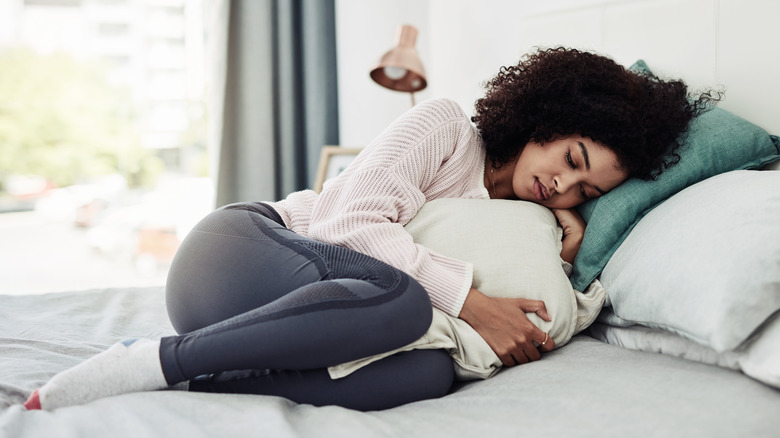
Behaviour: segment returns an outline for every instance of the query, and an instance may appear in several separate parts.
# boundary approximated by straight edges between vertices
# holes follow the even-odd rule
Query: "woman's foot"
[[[97,355],[74,367],[56,375],[42,387],[31,394],[24,406],[28,409],[38,409],[51,410],[62,407],[86,403],[97,399],[125,393],[155,390],[168,387],[161,367],[159,353],[159,342],[141,338],[141,340],[127,340],[114,345],[104,352]]]

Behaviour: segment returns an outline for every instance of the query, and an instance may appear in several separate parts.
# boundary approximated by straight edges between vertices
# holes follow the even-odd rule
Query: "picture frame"
[[[336,176],[344,170],[359,153],[363,149],[359,148],[348,148],[331,145],[322,147],[317,173],[314,184],[314,189],[317,193],[321,192],[325,181]]]

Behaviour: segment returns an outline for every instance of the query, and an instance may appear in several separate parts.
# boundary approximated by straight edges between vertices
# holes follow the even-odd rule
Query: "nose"
[[[554,177],[553,176],[553,180],[555,191],[560,194],[566,193],[574,184],[573,178],[566,178],[561,175],[558,175]]]

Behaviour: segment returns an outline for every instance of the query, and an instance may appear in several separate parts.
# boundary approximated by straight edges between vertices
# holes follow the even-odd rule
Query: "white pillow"
[[[625,327],[597,323],[590,326],[589,333],[592,337],[607,343],[631,349],[669,355],[731,369],[740,370],[747,375],[774,387],[780,388],[780,327],[780,314],[776,314],[756,335],[734,351],[718,352],[707,346],[702,345],[667,331],[636,325]]]
[[[658,206],[640,221],[609,261],[601,275],[601,282],[607,291],[613,314],[604,312],[600,319],[604,323],[621,326],[637,324],[677,334],[720,353],[746,351],[749,337],[753,346],[768,344],[761,337],[770,316],[780,311],[780,172],[742,170],[718,175],[687,188]],[[780,369],[778,354],[754,354],[748,369]]]
[[[524,201],[473,199],[438,199],[425,204],[414,218],[405,227],[416,242],[446,256],[472,263],[475,269],[472,286],[489,296],[543,300],[553,321],[546,322],[534,314],[528,314],[529,319],[553,338],[557,347],[563,346],[573,336],[577,321],[577,303],[573,289],[562,267],[560,256],[560,231],[555,218],[550,210],[537,204]]]

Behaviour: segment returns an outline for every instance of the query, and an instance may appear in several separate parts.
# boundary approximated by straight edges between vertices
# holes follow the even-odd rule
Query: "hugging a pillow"
[[[545,321],[535,314],[528,314],[530,321],[549,335],[558,347],[563,346],[573,336],[577,321],[577,304],[575,293],[563,268],[560,256],[561,236],[555,217],[549,209],[534,203],[522,201],[447,198],[427,202],[405,227],[416,242],[446,256],[474,264],[472,286],[488,296],[510,298],[524,298],[544,301],[552,322]]]
[[[425,204],[405,227],[416,243],[445,256],[472,263],[473,269],[472,286],[488,296],[543,300],[552,321],[545,321],[533,313],[527,315],[529,320],[553,339],[557,348],[566,344],[576,332],[592,321],[603,301],[603,294],[594,292],[587,295],[574,291],[563,268],[560,256],[561,232],[551,211],[537,204],[521,201],[446,198],[434,200]],[[501,361],[484,339],[465,321],[434,308],[433,320],[429,329],[420,339],[399,349],[329,368],[331,378],[338,379],[369,363],[398,352],[416,349],[446,349],[452,358],[458,380],[484,379],[494,375],[502,366]],[[581,302],[586,312],[578,312]],[[593,288],[603,293],[603,288]]]

